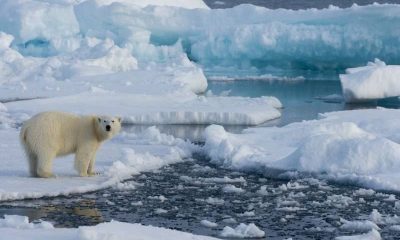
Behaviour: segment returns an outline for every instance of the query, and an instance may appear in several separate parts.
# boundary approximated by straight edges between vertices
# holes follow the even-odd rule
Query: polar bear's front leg
[[[98,174],[94,171],[94,166],[96,158],[96,154],[92,154],[91,160],[90,160],[87,172],[88,177],[89,176],[93,176]]]
[[[87,146],[82,146],[78,148],[75,157],[75,168],[78,172],[81,177],[87,177],[90,163],[95,151],[91,145],[85,145]]]
[[[48,178],[53,177],[55,176],[52,174],[52,163],[55,157],[55,154],[49,153],[39,153],[37,156],[37,166],[36,164],[37,169],[36,170],[37,176],[44,178]]]

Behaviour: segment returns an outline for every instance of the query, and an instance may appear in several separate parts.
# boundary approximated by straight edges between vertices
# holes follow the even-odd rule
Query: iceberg
[[[346,68],[357,66],[377,57],[390,64],[400,64],[399,34],[397,30],[400,13],[400,5],[392,4],[377,4],[365,6],[354,6],[343,9],[332,7],[325,9],[290,10],[280,9],[275,10],[249,5],[242,5],[227,9],[208,9],[201,0],[184,1],[180,0],[160,1],[156,0],[138,1],[118,0],[81,0],[77,1],[65,0],[54,1],[22,0],[2,0],[2,8],[0,14],[0,30],[15,37],[11,47],[26,56],[47,57],[68,54],[75,51],[83,46],[82,38],[111,39],[120,48],[127,48],[140,63],[148,64],[152,62],[163,63],[171,61],[183,54],[193,61],[199,64],[211,75],[216,72],[229,73],[234,76],[243,71],[248,75],[252,73],[267,74],[278,72],[293,71],[295,77],[314,70],[327,70],[336,73]]]
[[[210,158],[213,163],[232,169],[273,174],[275,169],[279,172],[292,170],[311,173],[321,177],[343,182],[349,182],[369,188],[400,191],[400,179],[398,173],[400,169],[400,138],[398,121],[400,114],[399,110],[379,109],[335,112],[324,114],[321,119],[290,124],[283,127],[267,127],[251,128],[244,130],[242,134],[227,133],[221,126],[215,125],[209,126],[205,132],[205,145],[203,150]]]
[[[400,65],[386,65],[385,63],[376,58],[374,62],[369,62],[367,66],[347,69],[345,74],[340,74],[340,79],[343,91],[343,95],[346,102],[352,102],[373,100],[391,97],[395,97],[400,96]]]

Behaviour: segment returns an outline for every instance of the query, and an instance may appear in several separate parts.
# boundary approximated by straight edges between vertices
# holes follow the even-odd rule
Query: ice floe
[[[82,240],[122,239],[133,240],[140,236],[140,239],[147,240],[159,239],[172,240],[180,239],[185,240],[208,240],[217,239],[211,237],[196,235],[175,230],[138,224],[134,224],[115,221],[102,223],[95,226],[81,226],[78,228],[54,228],[50,222],[42,221],[34,223],[29,223],[27,217],[14,215],[5,215],[4,219],[0,219],[0,235],[8,239],[22,240],[27,239],[37,240],[48,239]]]
[[[400,116],[400,111],[387,109],[373,109],[369,110],[346,111],[329,113],[321,115],[321,119],[291,124],[283,127],[255,128],[246,129],[240,134],[227,133],[221,126],[214,125],[207,128],[205,132],[206,143],[203,149],[213,163],[234,169],[269,173],[272,169],[305,171],[315,173],[319,176],[340,181],[351,182],[368,188],[379,189],[400,190],[399,180],[400,162],[398,158],[400,154],[400,140],[398,120]]]
[[[149,171],[157,169],[169,164],[175,163],[191,156],[191,154],[196,147],[190,143],[162,134],[156,128],[150,128],[141,134],[128,134],[124,133],[102,146],[99,151],[96,163],[96,168],[101,174],[97,176],[84,178],[78,176],[73,169],[73,160],[71,156],[55,160],[53,172],[58,176],[56,178],[48,179],[33,178],[29,176],[27,169],[27,163],[19,142],[19,134],[17,130],[13,128],[0,130],[1,137],[0,142],[0,151],[9,153],[0,155],[0,162],[5,165],[0,171],[0,180],[2,183],[0,187],[0,201],[30,198],[37,198],[45,196],[53,196],[64,195],[87,192],[113,186],[121,187],[119,182],[141,172]]]
[[[376,58],[374,62],[369,62],[367,66],[347,69],[345,74],[341,74],[340,77],[344,97],[346,102],[351,102],[364,101],[400,96],[400,65],[388,65]]]

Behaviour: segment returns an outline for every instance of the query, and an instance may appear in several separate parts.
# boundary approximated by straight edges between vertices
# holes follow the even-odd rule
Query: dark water
[[[364,5],[373,4],[374,2],[381,3],[400,3],[400,0],[203,0],[207,5],[212,8],[228,8],[236,6],[242,4],[251,4],[266,7],[272,9],[282,8],[298,10],[298,9],[319,8],[317,9],[326,8],[330,6],[328,5],[332,5],[344,8],[352,6],[355,3],[359,5]]]

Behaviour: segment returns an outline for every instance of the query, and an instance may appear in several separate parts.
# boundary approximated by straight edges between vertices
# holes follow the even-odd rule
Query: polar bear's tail
[[[20,134],[20,141],[25,151],[26,156],[28,161],[29,167],[29,171],[31,176],[37,176],[37,171],[36,167],[37,163],[37,157],[35,153],[32,150],[27,140],[28,128],[26,124],[24,124],[21,129]]]

